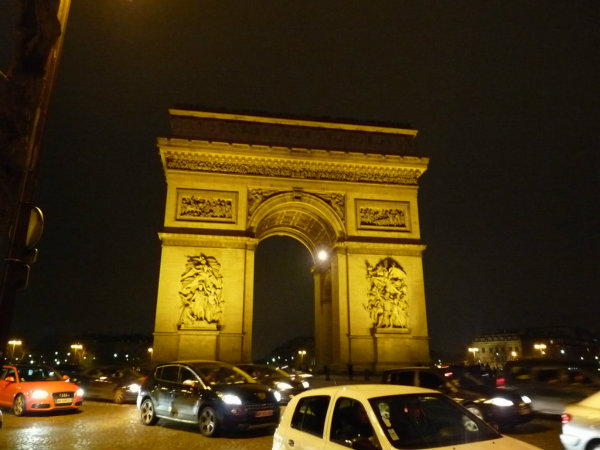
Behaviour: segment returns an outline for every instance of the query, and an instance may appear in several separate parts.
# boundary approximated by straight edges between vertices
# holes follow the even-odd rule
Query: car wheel
[[[465,406],[467,410],[471,412],[473,414],[480,419],[485,420],[484,417],[484,416],[480,408],[475,405],[471,404]]]
[[[142,401],[140,408],[141,415],[141,419],[143,424],[148,426],[155,425],[158,420],[152,400],[147,398]]]
[[[204,436],[211,437],[215,436],[218,430],[218,421],[216,411],[211,407],[206,406],[200,411],[199,418],[198,422],[200,431]]]
[[[124,403],[124,399],[125,395],[123,389],[119,388],[114,391],[113,399],[114,403],[119,404],[120,404]]]
[[[15,416],[22,416],[26,414],[26,402],[25,398],[22,394],[18,394],[14,400],[13,405],[13,412]]]

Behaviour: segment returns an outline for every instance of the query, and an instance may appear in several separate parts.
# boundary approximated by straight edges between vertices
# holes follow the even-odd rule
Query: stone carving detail
[[[184,220],[222,222],[234,222],[237,205],[237,193],[233,192],[226,192],[195,190],[178,190],[177,213],[176,220]]]
[[[252,188],[248,190],[248,218],[252,215],[258,206],[263,202],[274,195],[282,192],[276,190],[256,189],[252,189]]]
[[[408,286],[406,282],[407,274],[398,262],[389,257],[381,260],[377,265],[372,266],[366,260],[366,276],[369,286],[367,298],[367,303],[363,305],[368,312],[375,328],[407,329],[408,325],[408,305],[407,296]]]
[[[369,229],[389,231],[410,231],[409,202],[378,201],[358,200],[356,202],[358,226],[359,229]]]
[[[323,162],[288,160],[267,158],[257,158],[223,155],[205,155],[201,158],[183,154],[171,153],[165,155],[165,162],[167,169],[176,170],[199,171],[203,172],[260,176],[353,182],[406,185],[416,185],[424,170],[393,167],[356,164],[343,164],[332,162]]]
[[[326,202],[335,212],[344,223],[345,221],[345,198],[344,194],[338,193],[329,193],[311,192],[301,191],[304,193],[315,196]],[[269,190],[257,188],[256,189],[250,188],[248,192],[248,218],[252,215],[258,206],[267,199],[275,195],[294,191],[287,191]]]
[[[217,324],[220,320],[223,310],[223,301],[222,296],[223,282],[220,263],[213,257],[202,254],[198,256],[188,256],[185,269],[181,276],[181,289],[179,293],[182,309],[178,323],[178,328],[201,328],[209,324]]]

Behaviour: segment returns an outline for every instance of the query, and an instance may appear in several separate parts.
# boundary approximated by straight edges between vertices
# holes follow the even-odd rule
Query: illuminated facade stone
[[[188,110],[170,110],[173,137],[157,139],[167,183],[164,229],[160,234],[162,249],[154,338],[154,360],[201,358],[238,362],[251,360],[252,344],[254,257],[258,242],[276,234],[295,238],[307,247],[314,259],[315,298],[305,300],[314,302],[316,362],[320,366],[379,369],[405,363],[428,362],[429,347],[422,266],[423,245],[420,236],[417,195],[419,178],[427,169],[428,159],[413,155],[412,145],[417,131],[389,126],[330,122]],[[330,257],[324,264],[316,258],[323,249]]]

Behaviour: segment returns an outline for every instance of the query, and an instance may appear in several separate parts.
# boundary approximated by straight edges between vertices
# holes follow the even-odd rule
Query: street
[[[0,449],[13,450],[144,450],[152,449],[163,450],[209,449],[214,450],[228,449],[267,450],[272,447],[272,435],[267,432],[254,432],[210,438],[203,437],[193,425],[182,424],[160,421],[156,426],[148,427],[141,424],[138,411],[134,404],[118,405],[108,402],[86,401],[82,412],[72,414],[32,415],[24,417],[14,417],[10,411],[4,411],[4,425],[0,432]],[[560,423],[556,418],[536,418],[534,421],[516,428],[510,435],[548,450],[562,450],[559,439]]]

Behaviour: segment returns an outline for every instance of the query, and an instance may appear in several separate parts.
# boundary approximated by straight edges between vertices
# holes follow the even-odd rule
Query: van
[[[516,389],[531,399],[531,407],[534,412],[556,415],[562,414],[566,405],[580,400],[600,390],[600,374],[597,367],[576,362],[536,359],[507,362],[504,367],[504,386]]]

